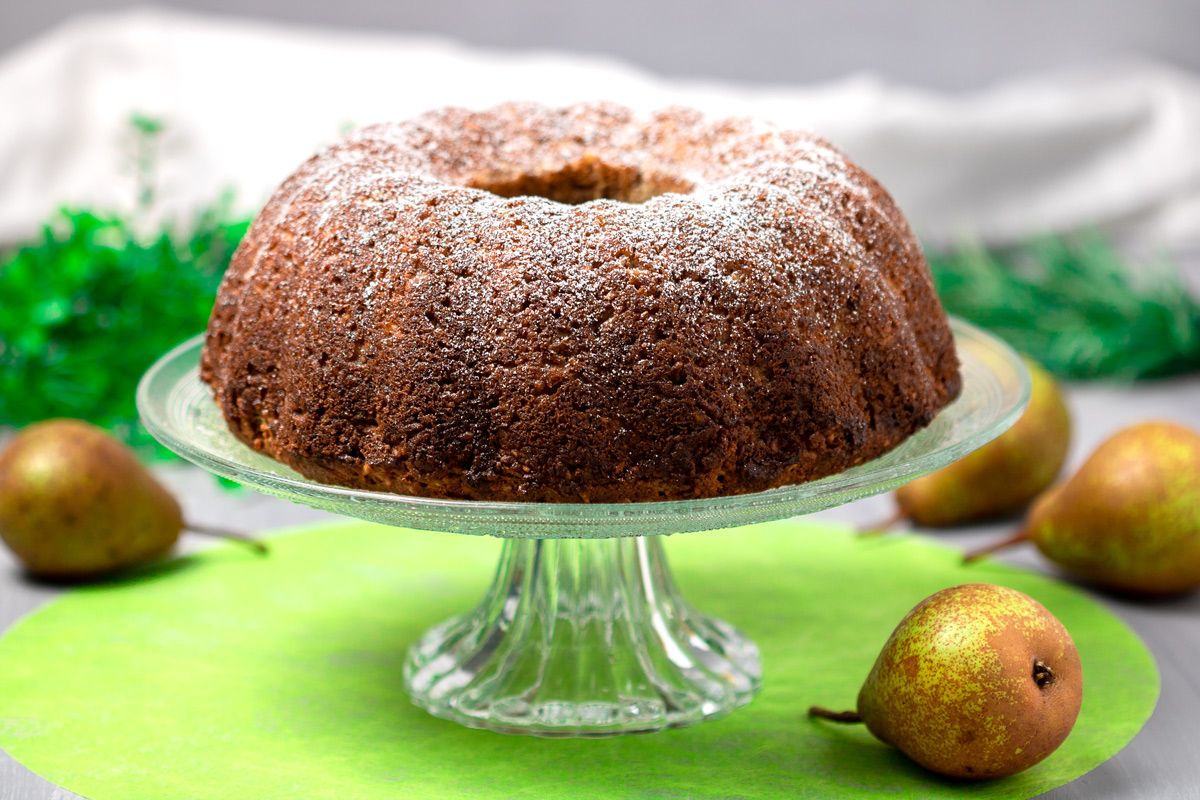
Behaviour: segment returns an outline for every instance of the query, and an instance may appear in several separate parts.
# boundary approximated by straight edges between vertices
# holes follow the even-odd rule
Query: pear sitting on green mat
[[[1024,359],[1032,375],[1032,392],[1029,406],[1015,424],[999,437],[951,465],[900,487],[895,493],[898,509],[897,520],[907,518],[925,527],[949,527],[1015,513],[1023,509],[1055,480],[1066,458],[1071,434],[1070,416],[1059,387],[1049,373],[1030,360]]]
[[[32,575],[53,579],[87,579],[165,556],[184,529],[241,539],[238,534],[185,524],[179,504],[125,446],[100,429],[83,421],[63,419],[34,424],[20,431],[0,456],[0,535]],[[250,541],[251,545],[265,553],[262,544]]]
[[[1033,506],[1024,525],[1016,536],[966,556],[970,562],[985,554],[1022,541],[1032,540],[1046,557],[1064,569],[1104,588],[1140,595],[1170,595],[1200,586],[1200,433],[1172,422],[1145,422],[1122,430],[1100,445],[1071,479],[1047,491]]]
[[[1072,730],[1082,703],[1082,679],[1079,655],[1067,630],[1043,605],[1017,590],[989,584],[968,584],[941,590],[920,603],[901,621],[881,651],[858,696],[857,711],[833,712],[814,705],[808,714],[838,722],[863,722],[877,738],[894,746],[928,770],[954,777],[978,779],[1008,776],[1033,766],[1058,748]]]

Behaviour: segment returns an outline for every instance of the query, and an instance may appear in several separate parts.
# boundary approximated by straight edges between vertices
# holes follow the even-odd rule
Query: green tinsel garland
[[[133,394],[139,378],[158,356],[185,338],[204,329],[222,275],[249,222],[228,220],[224,203],[202,214],[186,235],[168,227],[146,244],[135,235],[130,222],[85,211],[63,211],[45,227],[41,241],[29,244],[0,259],[0,425],[18,427],[47,417],[77,417],[105,426],[135,446],[150,446],[151,440],[138,423]]]
[[[219,281],[250,221],[229,219],[225,203],[201,215],[188,233],[163,228],[148,244],[134,234],[132,222],[84,211],[63,212],[44,228],[42,240],[0,257],[0,426],[20,426],[57,415],[87,419],[110,429],[133,444],[144,447],[151,442],[137,421],[133,397],[138,378],[161,353],[205,327]],[[1160,376],[1200,367],[1200,312],[1169,265],[1161,264],[1132,272],[1100,234],[1082,234],[1068,237],[1045,237],[1002,251],[971,248],[929,256],[935,282],[949,311],[995,332],[1060,375],[1075,378]]]
[[[1189,294],[1175,269],[1163,259],[1131,267],[1100,232],[1090,231],[1067,236],[1044,236],[1011,248],[988,250],[977,246],[929,256],[932,273],[944,305],[952,313],[992,331],[1060,376],[1074,379],[1159,377],[1200,368],[1200,308]]]

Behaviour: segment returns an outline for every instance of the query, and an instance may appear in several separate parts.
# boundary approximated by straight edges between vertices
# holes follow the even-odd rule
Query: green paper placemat
[[[133,581],[73,590],[21,622],[0,641],[0,745],[35,772],[94,800],[202,799],[225,800],[424,798],[572,798],[1031,797],[1083,774],[1122,749],[1151,714],[1159,690],[1154,660],[1128,628],[1081,592],[1034,574],[992,565],[963,569],[955,552],[913,538],[859,541],[845,527],[787,522],[672,538],[666,547],[678,581],[697,606],[733,621],[758,641],[765,658],[765,688],[752,704],[723,719],[652,735],[595,740],[549,740],[470,730],[431,717],[407,702],[399,675],[406,648],[426,627],[473,605],[483,594],[498,554],[498,541],[345,522],[277,537],[266,560],[229,547],[168,564]],[[1045,604],[1072,632],[1084,662],[1085,691],[1082,715],[1066,744],[1040,765],[1011,778],[981,784],[944,780],[923,771],[861,729],[807,720],[805,710],[810,703],[849,707],[879,649],[897,622],[918,601],[942,587],[970,581],[997,582],[1025,591]]]

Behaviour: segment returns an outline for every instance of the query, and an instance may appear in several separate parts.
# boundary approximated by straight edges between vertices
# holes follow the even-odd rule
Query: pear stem
[[[808,711],[809,717],[816,717],[840,723],[845,723],[849,724],[858,723],[864,721],[857,711],[847,711],[837,712],[818,706],[811,706]]]
[[[907,519],[909,515],[903,510],[898,508],[895,512],[888,517],[874,524],[863,527],[859,529],[858,534],[859,538],[867,538],[880,536],[889,532],[898,524]]]
[[[997,551],[1031,539],[1030,526],[1024,525],[1016,533],[1007,539],[1003,539],[965,554],[963,560],[964,564],[972,563],[987,555]]]
[[[184,524],[184,529],[190,532],[202,535],[232,540],[244,544],[259,553],[265,555],[269,553],[267,545],[260,540],[243,533],[226,529],[188,523]]]

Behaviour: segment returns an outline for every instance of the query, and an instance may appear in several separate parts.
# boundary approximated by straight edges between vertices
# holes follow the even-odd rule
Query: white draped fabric
[[[975,93],[950,95],[897,86],[866,74],[816,86],[748,86],[660,79],[620,63],[566,54],[494,52],[425,37],[336,32],[140,9],[78,18],[0,60],[0,242],[27,237],[59,205],[128,209],[133,205],[129,117],[137,111],[165,121],[159,176],[162,213],[178,218],[232,187],[240,211],[252,212],[297,164],[349,126],[405,117],[445,104],[480,107],[515,98],[558,104],[606,98],[643,109],[683,103],[717,115],[752,115],[817,131],[845,149],[892,192],[922,238],[939,245],[969,238],[1000,244],[1043,232],[1097,225],[1146,247],[1186,253],[1200,250],[1200,77],[1151,63],[1122,63],[1003,84]]]

